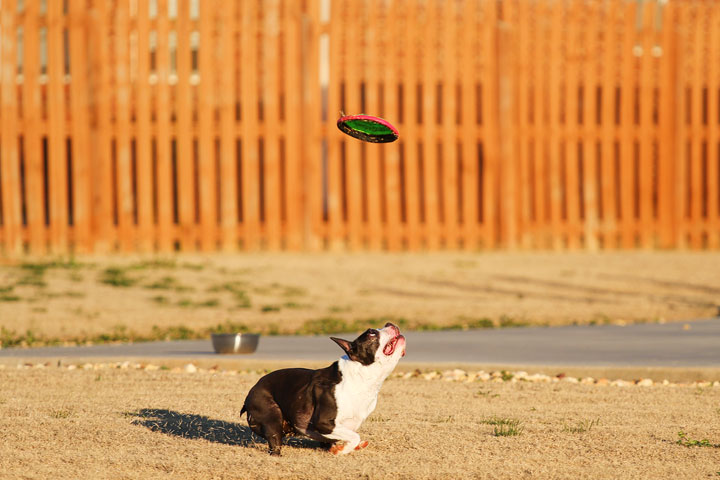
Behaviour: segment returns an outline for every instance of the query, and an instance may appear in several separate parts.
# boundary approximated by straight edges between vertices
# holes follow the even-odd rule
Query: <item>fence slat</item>
[[[676,238],[676,212],[673,200],[676,194],[674,182],[677,146],[677,132],[675,115],[681,111],[676,108],[673,100],[677,94],[676,79],[676,58],[675,45],[678,39],[675,32],[676,12],[673,3],[667,3],[663,8],[663,27],[661,45],[661,55],[659,97],[659,139],[658,143],[659,157],[658,184],[658,219],[660,227],[660,248],[669,248],[675,244]]]
[[[320,53],[322,39],[323,49],[329,45],[327,33],[320,34],[325,27],[325,19],[321,17],[319,0],[307,0],[307,21],[302,29],[303,41],[302,52],[310,65],[317,65],[318,68],[303,69],[302,107],[306,115],[307,123],[304,127],[315,133],[311,135],[303,133],[302,150],[305,180],[304,184],[305,204],[304,217],[297,220],[303,222],[304,248],[316,252],[322,248],[322,237],[324,233],[323,206],[323,156],[326,152],[327,140],[321,138],[319,132],[323,125],[323,115],[327,115],[327,81],[320,71],[326,72],[328,58]]]
[[[199,148],[198,169],[195,173],[198,177],[198,197],[200,220],[200,250],[209,251],[216,249],[217,243],[217,202],[216,191],[217,187],[215,149],[214,121],[216,102],[215,94],[216,90],[214,74],[216,70],[214,60],[216,44],[213,33],[214,13],[218,9],[212,8],[213,4],[207,1],[200,4],[199,23],[200,34],[199,57],[198,63],[200,80],[198,91]]]
[[[403,37],[404,19],[401,5],[397,2],[393,2],[384,8],[383,26],[380,28],[382,43],[386,50],[387,63],[385,64],[383,79],[385,87],[384,96],[386,115],[393,122],[401,128],[400,121],[402,114],[399,109],[399,89],[402,67],[400,60],[400,41]],[[402,245],[401,202],[400,169],[400,141],[396,141],[383,150],[384,154],[385,202],[385,221],[387,241],[387,249],[391,251],[400,250]]]
[[[133,190],[133,177],[131,153],[130,122],[130,80],[129,75],[130,65],[128,24],[129,20],[129,0],[118,0],[114,18],[114,53],[116,57],[115,82],[114,89],[116,110],[115,124],[116,136],[115,140],[116,170],[115,174],[116,184],[116,202],[118,213],[118,230],[119,244],[122,251],[134,251],[134,235],[133,228],[134,224],[135,196]]]
[[[171,118],[173,114],[170,97],[170,76],[171,72],[169,42],[169,20],[167,15],[160,14],[157,19],[156,50],[156,72],[157,78],[155,112],[157,127],[157,132],[155,144],[155,164],[157,209],[158,249],[162,251],[169,251],[174,249],[173,225],[175,221],[173,165],[172,155]],[[158,0],[158,12],[167,12],[168,8],[167,0]]]
[[[66,121],[65,106],[63,32],[65,26],[61,2],[50,2],[47,7],[48,29],[47,35],[48,59],[48,131],[48,154],[47,159],[48,191],[49,243],[51,251],[62,252],[68,251],[68,194],[67,189],[68,181],[67,174]]]
[[[285,72],[284,87],[286,132],[284,173],[287,248],[294,251],[303,248],[305,220],[304,212],[308,208],[301,193],[306,190],[308,185],[306,175],[309,165],[308,159],[303,147],[302,130],[303,126],[300,119],[313,118],[309,111],[307,115],[303,109],[302,56],[303,46],[302,17],[301,4],[291,0],[285,0],[284,5],[285,12],[284,27]],[[317,127],[315,121],[309,121],[310,128]]]
[[[458,45],[460,38],[457,34],[460,23],[457,11],[458,5],[454,2],[443,2],[442,19],[442,33],[441,37],[442,47],[446,53],[442,58],[442,122],[440,127],[443,137],[440,146],[441,161],[439,165],[439,169],[442,181],[442,195],[440,199],[442,206],[441,217],[445,248],[455,249],[459,246],[458,231],[459,224],[457,190],[459,174],[458,169],[458,142],[455,133],[458,127],[457,117],[459,105],[457,96],[459,89],[457,59],[459,50]]]
[[[177,177],[177,183],[176,188],[180,230],[179,244],[182,251],[193,250],[197,239],[196,218],[197,201],[195,187],[195,169],[197,138],[191,132],[193,114],[195,110],[192,100],[192,91],[190,83],[192,53],[190,39],[192,28],[190,17],[190,0],[177,0],[177,40],[176,59],[177,65],[176,106],[175,141],[176,147],[175,154]]]
[[[219,172],[221,241],[221,248],[226,251],[231,251],[237,249],[237,232],[239,203],[237,150],[236,146],[235,123],[236,94],[237,90],[235,82],[237,58],[236,40],[238,15],[236,2],[229,2],[223,6],[223,15],[220,15],[220,56],[214,67],[220,72],[219,106],[220,110],[220,168]],[[219,8],[222,2],[217,1],[212,5],[215,9]]]
[[[635,212],[635,159],[637,141],[634,117],[634,101],[636,90],[635,64],[636,60],[634,53],[635,41],[635,28],[633,20],[635,16],[637,4],[629,2],[623,5],[624,11],[623,37],[622,46],[620,119],[621,137],[620,164],[620,212],[622,228],[622,248],[631,248],[635,246],[636,231]]]
[[[40,72],[40,47],[39,6],[36,2],[26,2],[25,7],[25,16],[23,24],[24,53],[23,64],[23,87],[22,92],[23,106],[22,110],[25,123],[25,131],[23,135],[23,146],[24,168],[26,190],[25,199],[29,245],[32,252],[42,254],[46,249],[46,202],[43,145],[44,139],[40,132],[42,107],[40,99],[40,87],[38,83]]]
[[[16,82],[17,62],[17,29],[15,13],[17,8],[16,0],[4,0],[3,8],[0,12],[1,31],[0,44],[0,54],[2,71],[0,89],[0,166],[2,213],[3,222],[0,230],[3,234],[4,250],[8,255],[16,255],[20,253],[22,244],[21,239],[22,218],[21,213],[21,201],[17,119],[18,111]]]
[[[244,248],[250,250],[258,249],[259,244],[259,169],[258,107],[257,96],[258,89],[257,76],[258,67],[257,48],[257,11],[258,5],[256,1],[250,0],[242,2],[240,64],[240,92],[242,135],[242,208],[243,236]]]
[[[151,127],[151,103],[150,68],[150,35],[149,0],[138,0],[137,7],[137,40],[135,54],[137,65],[137,72],[134,80],[136,131],[135,143],[136,201],[137,214],[136,218],[137,228],[137,248],[142,252],[149,252],[154,248],[153,213],[154,206],[153,199],[153,177]]]
[[[708,194],[708,248],[717,250],[720,246],[720,9],[716,8],[709,12],[710,30],[709,51],[707,64],[709,68],[708,75],[708,96],[707,100],[708,116],[707,172]]]
[[[380,250],[382,245],[381,218],[381,208],[380,161],[383,145],[368,145],[363,146],[363,152],[366,178],[364,196],[365,194],[366,224],[364,230],[367,249]],[[379,0],[367,0],[367,25],[365,29],[368,46],[365,50],[365,63],[363,68],[365,77],[365,111],[385,115],[380,110],[380,104],[379,91],[382,85],[379,79],[381,74],[381,58],[385,53],[381,48],[379,26],[379,14],[382,6]]]
[[[110,97],[110,65],[106,60],[109,56],[109,14],[107,10],[107,2],[97,2],[94,6],[91,33],[92,63],[98,67],[92,74],[93,87],[98,93],[93,105],[97,131],[91,136],[92,142],[91,151],[96,152],[97,166],[92,169],[93,220],[94,250],[99,253],[105,253],[115,246],[112,234],[114,219],[112,196],[114,190],[112,180],[111,124]]]
[[[437,119],[438,86],[437,77],[438,67],[436,55],[422,55],[420,76],[422,83],[422,99],[418,107],[422,112],[422,129],[419,143],[422,147],[422,155],[421,176],[423,183],[421,187],[422,197],[422,232],[424,243],[423,247],[435,251],[439,245],[438,210]],[[431,0],[424,5],[424,16],[425,22],[421,30],[424,34],[420,36],[420,51],[434,51],[438,35],[437,31],[438,3]]]

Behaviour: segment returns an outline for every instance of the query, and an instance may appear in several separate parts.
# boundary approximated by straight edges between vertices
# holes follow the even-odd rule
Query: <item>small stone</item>
[[[569,383],[578,384],[579,382],[579,380],[575,377],[567,376],[563,378],[562,381]]]
[[[714,381],[712,385],[714,386],[712,387],[720,387],[720,381]]]
[[[477,378],[478,380],[486,382],[486,381],[490,380],[491,376],[489,373],[482,371],[481,371],[477,373]]]
[[[611,383],[610,382],[607,378],[601,378],[596,381],[596,385],[603,386],[607,386]]]
[[[636,382],[636,385],[645,387],[649,386],[653,386],[654,383],[652,379],[646,378],[644,379],[640,379],[640,380]]]
[[[438,377],[439,375],[439,373],[435,371],[433,371],[423,374],[423,378],[426,380],[432,380]]]
[[[93,365],[89,363],[85,363],[82,367],[83,370],[91,370],[93,369]]]
[[[195,373],[197,372],[197,368],[194,364],[190,363],[186,365],[185,364],[184,371],[187,373]]]
[[[77,369],[77,365],[71,364],[72,365],[68,365],[67,368],[69,370],[75,370]]]
[[[581,385],[582,384],[587,384],[585,385],[595,384],[595,379],[591,377],[585,377],[580,380]]]
[[[612,387],[613,386],[622,387],[627,387],[633,384],[629,382],[624,380],[619,379],[611,382]]]
[[[148,371],[155,371],[160,369],[160,366],[152,364],[149,364],[145,366],[145,370]]]

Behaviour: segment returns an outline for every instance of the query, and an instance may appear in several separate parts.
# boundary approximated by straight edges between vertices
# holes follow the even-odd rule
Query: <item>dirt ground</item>
[[[106,479],[187,478],[283,478],[306,479],[354,478],[487,478],[494,479],[547,478],[577,479],[718,478],[720,469],[720,387],[620,387],[563,383],[452,382],[391,378],[384,384],[376,410],[361,427],[360,435],[371,443],[367,449],[339,459],[314,442],[292,438],[280,458],[269,457],[263,440],[250,435],[245,418],[239,418],[241,402],[260,374],[189,373],[158,370],[71,370],[56,367],[21,369],[10,366],[0,369],[0,423],[4,437],[0,445],[0,478],[83,478]],[[516,422],[516,436],[499,436],[494,433],[500,421]],[[677,444],[683,431],[685,444],[700,443],[694,446]]]
[[[540,253],[318,254],[250,254],[201,256],[81,258],[17,262],[0,264],[0,324],[6,337],[30,334],[63,340],[88,340],[104,334],[158,336],[169,330],[197,332],[222,324],[244,324],[247,328],[267,333],[313,333],[334,322],[355,322],[386,317],[405,320],[405,328],[425,328],[524,324],[561,325],[575,323],[618,323],[683,320],[717,315],[720,302],[720,252],[696,252]]]

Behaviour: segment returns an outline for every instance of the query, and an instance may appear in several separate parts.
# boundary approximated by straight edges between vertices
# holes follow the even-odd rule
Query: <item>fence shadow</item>
[[[249,447],[258,444],[266,444],[265,439],[254,434],[248,426],[226,421],[212,419],[205,416],[183,413],[166,409],[154,409],[146,408],[137,411],[128,413],[128,417],[135,417],[131,424],[145,427],[152,431],[188,439],[201,439],[216,443],[235,446]],[[283,443],[292,447],[318,449],[328,448],[326,444],[305,438],[293,437],[286,437]]]

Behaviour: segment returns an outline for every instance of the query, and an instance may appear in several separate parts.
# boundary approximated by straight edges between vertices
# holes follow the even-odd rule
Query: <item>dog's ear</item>
[[[337,343],[345,352],[350,357],[353,345],[352,344],[352,343],[346,340],[334,337],[330,337],[330,339]]]

